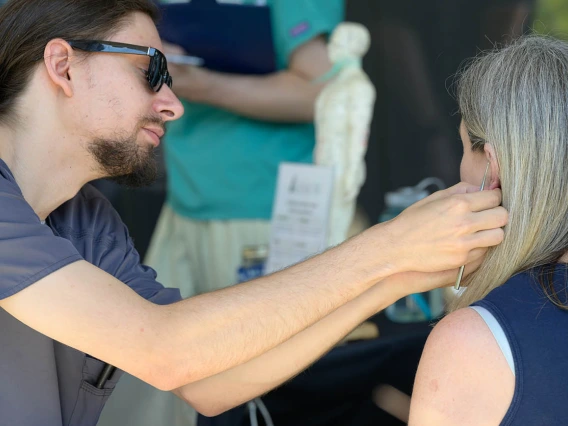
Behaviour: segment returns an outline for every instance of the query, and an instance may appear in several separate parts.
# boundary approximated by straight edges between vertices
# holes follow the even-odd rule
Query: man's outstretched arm
[[[418,292],[438,286],[448,286],[455,282],[458,269],[437,273],[403,273],[392,276],[384,280],[352,301],[339,308],[315,324],[264,354],[230,370],[174,390],[175,394],[199,411],[202,415],[213,416],[242,404],[275,388],[300,373],[322,356],[358,325],[368,318],[394,303],[401,289],[413,289]],[[466,267],[466,275],[478,268],[481,258]]]
[[[458,186],[430,197],[408,209],[393,221],[376,226],[340,246],[285,270],[251,282],[196,297],[168,306],[156,306],[138,296],[129,288],[111,276],[86,262],[77,262],[53,273],[13,296],[0,301],[1,307],[30,327],[52,338],[118,367],[162,390],[170,390],[219,374],[264,354],[325,317],[392,274],[413,270],[426,272],[452,269],[482,256],[485,248],[500,243],[503,237],[502,227],[507,222],[507,213],[499,206],[501,199],[499,190],[449,196],[453,192],[465,192],[465,186]],[[385,287],[391,296],[387,300],[392,301],[417,289]]]

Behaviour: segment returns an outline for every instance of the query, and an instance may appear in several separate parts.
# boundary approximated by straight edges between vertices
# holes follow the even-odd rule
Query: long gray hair
[[[565,42],[542,36],[524,36],[503,49],[492,51],[475,59],[458,78],[458,101],[463,121],[472,139],[472,150],[482,149],[486,142],[494,147],[499,167],[504,206],[510,213],[509,223],[505,228],[504,242],[498,247],[490,249],[482,266],[463,283],[468,286],[451,310],[463,307],[483,298],[492,290],[501,285],[515,274],[538,266],[556,263],[568,248],[568,46]],[[553,289],[542,282],[545,292],[554,304],[565,308]]]

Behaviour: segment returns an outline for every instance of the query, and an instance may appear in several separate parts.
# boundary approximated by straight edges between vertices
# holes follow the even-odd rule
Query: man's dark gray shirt
[[[51,273],[76,261],[85,260],[114,276],[146,299],[158,304],[169,304],[181,299],[178,289],[166,289],[156,281],[156,272],[142,265],[125,226],[108,201],[93,186],[87,185],[72,199],[53,212],[43,224],[26,201],[7,165],[0,159],[0,300],[9,297],[30,286]],[[0,309],[0,426],[96,426],[101,410],[121,375],[120,371],[115,372],[103,389],[97,389],[94,385],[104,366],[103,362],[51,339],[31,329]]]

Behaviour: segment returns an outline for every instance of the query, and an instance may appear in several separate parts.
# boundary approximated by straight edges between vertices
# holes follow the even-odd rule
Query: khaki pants
[[[253,245],[268,244],[270,229],[269,221],[195,221],[177,215],[167,204],[163,209],[153,236],[145,263],[154,268],[158,273],[158,281],[167,287],[179,288],[184,298],[219,289],[237,283],[237,270],[241,263],[242,247]],[[126,373],[117,386],[105,407],[97,426],[196,426],[196,411],[170,393],[159,391]]]
[[[270,231],[270,221],[253,220],[225,221],[196,221],[177,215],[169,206],[165,206],[162,211],[147,254],[146,263],[158,272],[158,281],[167,287],[179,288],[184,298],[224,288],[237,282],[237,270],[241,263],[242,250],[246,246],[268,244]]]

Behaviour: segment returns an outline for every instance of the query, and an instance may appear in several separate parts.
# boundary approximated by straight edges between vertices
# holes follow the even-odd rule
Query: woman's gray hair
[[[472,149],[479,149],[486,142],[494,147],[499,167],[504,206],[509,212],[510,218],[505,230],[504,242],[500,246],[490,249],[481,267],[463,282],[467,288],[451,309],[463,307],[483,298],[492,290],[501,285],[515,274],[537,266],[556,263],[568,248],[568,44],[552,38],[532,35],[522,37],[503,49],[492,51],[475,59],[458,78],[458,102],[463,121],[473,141]],[[559,298],[547,291],[549,298],[560,307]]]

